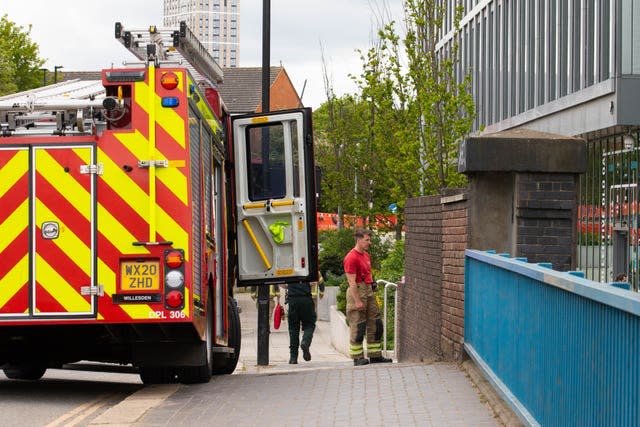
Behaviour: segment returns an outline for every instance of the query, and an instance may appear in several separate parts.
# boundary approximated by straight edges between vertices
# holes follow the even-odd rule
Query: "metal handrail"
[[[393,287],[397,289],[397,284],[395,283],[380,279],[375,282],[378,284],[384,284],[383,305],[383,347],[384,357],[387,357],[387,290],[389,287]],[[396,351],[397,335],[397,291],[394,295],[394,356]]]

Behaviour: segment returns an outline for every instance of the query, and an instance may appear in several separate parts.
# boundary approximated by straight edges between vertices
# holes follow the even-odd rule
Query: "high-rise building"
[[[455,40],[459,43],[457,78],[471,74],[472,90],[477,112],[474,128],[492,132],[521,128],[584,138],[587,142],[588,170],[581,176],[577,226],[567,237],[578,235],[577,266],[589,278],[604,282],[611,281],[619,274],[626,274],[635,291],[640,287],[640,112],[640,10],[636,0],[461,0],[438,0],[447,10],[437,49],[446,57]],[[458,3],[464,7],[459,32],[455,30],[453,10]]]
[[[193,33],[197,35],[205,47],[209,48],[215,60],[223,67],[237,67],[239,63],[239,6],[240,0],[164,0],[163,26],[168,27],[177,27],[181,21],[185,21]]]

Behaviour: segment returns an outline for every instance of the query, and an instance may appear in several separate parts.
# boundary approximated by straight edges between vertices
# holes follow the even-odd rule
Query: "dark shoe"
[[[380,356],[378,357],[371,357],[370,359],[370,363],[391,363],[392,361],[392,359],[383,357],[384,356]]]
[[[309,344],[305,343],[307,342],[302,342],[300,346],[303,352],[303,359],[306,361],[310,361],[311,359],[311,355],[309,349]]]
[[[289,361],[289,364],[295,364],[299,363],[297,361],[297,357],[291,357]]]
[[[354,366],[362,366],[366,365],[370,363],[368,359],[364,358],[360,358],[358,359],[354,359]]]

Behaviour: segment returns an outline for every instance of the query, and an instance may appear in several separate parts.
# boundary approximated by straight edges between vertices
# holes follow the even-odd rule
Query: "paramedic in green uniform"
[[[311,289],[310,283],[301,282],[303,283],[292,283],[287,285],[287,290],[286,301],[289,307],[288,312],[288,325],[290,341],[290,357],[289,364],[297,364],[298,354],[298,347],[302,348],[303,358],[306,362],[311,360],[310,348],[317,319]],[[304,334],[300,342],[300,330],[301,326]]]

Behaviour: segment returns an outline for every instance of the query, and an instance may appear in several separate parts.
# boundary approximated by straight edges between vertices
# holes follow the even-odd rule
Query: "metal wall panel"
[[[467,250],[465,261],[465,348],[512,407],[527,424],[550,426],[578,425],[583,426],[639,425],[640,419],[637,392],[640,382],[640,365],[637,358],[640,345],[640,298],[637,294],[564,273],[556,272],[546,267],[483,252]]]

